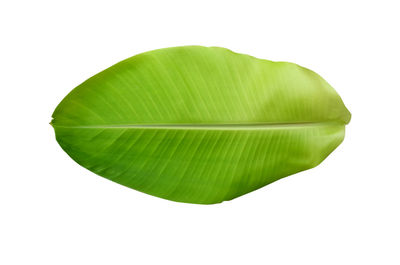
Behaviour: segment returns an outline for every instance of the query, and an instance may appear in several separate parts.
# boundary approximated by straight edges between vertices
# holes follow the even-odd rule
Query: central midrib
[[[52,127],[67,128],[82,128],[114,129],[112,128],[119,129],[117,128],[126,129],[131,128],[144,129],[148,128],[149,129],[227,129],[225,130],[234,129],[263,129],[284,128],[291,127],[296,128],[307,127],[330,126],[341,125],[345,125],[345,123],[337,121],[326,121],[324,122],[306,122],[284,123],[265,123],[231,124],[166,124],[121,124],[99,125],[59,125],[51,123]]]

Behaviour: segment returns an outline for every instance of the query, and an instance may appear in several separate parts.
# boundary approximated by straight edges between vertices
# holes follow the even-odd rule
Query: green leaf
[[[84,167],[99,175],[136,190],[174,201],[205,204],[210,204],[232,199],[257,189],[286,176],[314,167],[326,158],[344,139],[345,124],[349,122],[351,115],[334,89],[316,73],[292,63],[267,61],[215,47],[186,46],[155,50],[134,56],[117,64],[90,78],[70,92],[54,110],[52,123],[58,143],[71,158]]]

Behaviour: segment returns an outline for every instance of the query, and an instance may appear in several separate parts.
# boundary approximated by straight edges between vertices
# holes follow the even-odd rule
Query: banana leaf
[[[250,192],[289,175],[317,166],[344,140],[345,126],[350,120],[351,115],[334,89],[316,73],[293,63],[268,61],[217,47],[185,46],[155,50],[137,55],[118,63],[88,79],[70,92],[55,109],[51,123],[55,131],[57,141],[64,151],[80,165],[105,178],[142,192],[174,201],[203,204],[211,204],[229,200]]]

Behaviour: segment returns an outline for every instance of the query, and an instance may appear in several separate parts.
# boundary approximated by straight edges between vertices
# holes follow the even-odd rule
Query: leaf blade
[[[176,201],[209,204],[231,199],[261,187],[285,176],[316,166],[340,144],[344,137],[344,125],[350,120],[350,115],[337,93],[321,78],[311,71],[289,63],[277,63],[237,54],[225,49],[191,46],[158,50],[133,57],[113,66],[83,83],[70,93],[54,111],[52,124],[56,133],[56,137],[61,146],[75,161],[97,174],[134,189],[160,197]]]

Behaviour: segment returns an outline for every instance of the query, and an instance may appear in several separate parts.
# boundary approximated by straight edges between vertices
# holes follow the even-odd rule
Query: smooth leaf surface
[[[215,47],[186,46],[156,50],[137,55],[121,62],[92,77],[71,91],[55,109],[52,122],[58,143],[77,163],[99,175],[142,192],[175,201],[208,204],[229,200],[255,190],[281,178],[318,165],[342,142],[346,125],[351,115],[334,89],[316,73],[292,63],[263,60]]]

